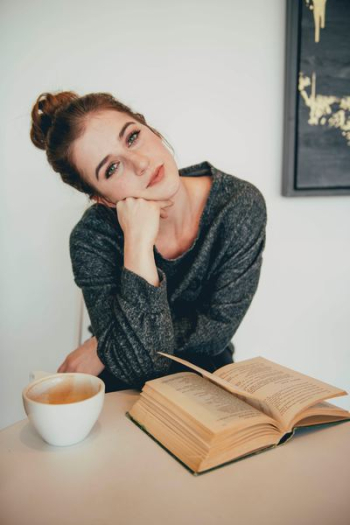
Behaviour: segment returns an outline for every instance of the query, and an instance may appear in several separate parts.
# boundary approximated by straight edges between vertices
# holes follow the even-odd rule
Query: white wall
[[[1,259],[1,425],[5,426],[24,417],[21,402],[21,392],[32,369],[56,370],[66,354],[75,347],[78,335],[79,293],[73,282],[68,250],[68,235],[86,207],[86,198],[64,185],[48,165],[44,153],[34,148],[29,139],[30,110],[37,96],[44,91],[71,89],[83,94],[93,91],[108,91],[146,116],[150,124],[159,129],[174,146],[179,167],[207,160],[218,168],[253,182],[263,191],[267,201],[269,216],[265,260],[258,293],[235,338],[237,361],[259,354],[350,391],[349,323],[350,211],[349,197],[320,197],[287,199],[280,196],[282,155],[285,7],[282,0],[155,1],[81,0],[76,2],[44,0],[7,0],[1,4],[0,40],[2,81],[0,85],[1,116],[0,133],[2,254]],[[347,398],[336,400],[339,405],[350,408]]]

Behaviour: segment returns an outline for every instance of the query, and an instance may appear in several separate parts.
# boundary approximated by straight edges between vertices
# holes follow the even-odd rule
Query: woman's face
[[[73,160],[79,172],[88,184],[107,200],[113,204],[128,197],[143,198],[150,200],[161,200],[171,198],[178,190],[180,183],[179,172],[173,157],[160,138],[156,135],[146,126],[139,123],[127,114],[113,110],[104,110],[89,116],[84,134],[74,142],[72,154]],[[163,177],[157,183],[147,187],[155,171],[163,164]]]

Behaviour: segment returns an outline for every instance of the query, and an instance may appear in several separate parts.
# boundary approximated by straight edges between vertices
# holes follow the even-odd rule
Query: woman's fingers
[[[162,201],[156,201],[159,205],[161,208],[165,208],[173,205],[174,203],[173,201],[169,200],[164,200]]]
[[[66,369],[66,364],[65,364],[66,362],[64,361],[57,370],[57,373],[64,373]]]
[[[163,201],[158,201],[160,208],[160,217],[163,218],[163,219],[168,217],[167,210],[166,212],[165,208],[168,208],[174,204],[174,202],[170,200],[167,200]]]
[[[168,208],[174,204],[174,202],[170,200],[162,200],[160,201],[156,201],[159,207],[160,211],[160,217],[164,219],[168,217],[168,214],[165,208]]]

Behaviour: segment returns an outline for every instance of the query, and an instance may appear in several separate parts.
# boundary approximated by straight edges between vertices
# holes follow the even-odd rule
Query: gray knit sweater
[[[190,248],[174,260],[162,256],[154,245],[154,254],[160,282],[158,287],[152,285],[143,278],[123,266],[123,232],[118,222],[116,210],[100,204],[92,205],[74,228],[70,237],[70,251],[75,282],[82,290],[94,334],[98,341],[97,355],[112,374],[131,386],[138,387],[148,380],[168,373],[172,362],[156,353],[160,351],[186,358],[193,356],[213,356],[223,351],[230,343],[248,308],[257,289],[265,242],[266,210],[264,198],[257,188],[250,183],[218,170],[208,162],[204,162],[179,170],[180,176],[212,176],[213,182],[200,222],[198,234]]]

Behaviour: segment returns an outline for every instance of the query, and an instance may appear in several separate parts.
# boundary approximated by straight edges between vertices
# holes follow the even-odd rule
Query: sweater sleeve
[[[229,209],[224,221],[225,227],[225,248],[218,253],[215,263],[215,268],[206,282],[196,303],[196,307],[190,306],[183,316],[177,319],[174,325],[175,348],[181,348],[181,353],[188,356],[195,354],[208,355],[214,355],[221,352],[229,343],[243,319],[251,303],[258,286],[266,237],[266,224],[267,218],[265,201],[260,191],[253,187],[253,192],[249,191],[249,196],[243,204]]]
[[[158,269],[160,284],[157,288],[137,274],[123,267],[122,255],[116,244],[116,233],[113,228],[93,222],[82,225],[78,224],[72,232],[70,238],[70,251],[75,282],[82,290],[94,334],[97,338],[98,344],[97,352],[100,359],[110,372],[123,381],[133,386],[139,386],[149,379],[167,374],[172,361],[159,355],[159,351],[171,354],[174,352],[174,335],[171,316],[167,296],[167,282],[165,273]]]

